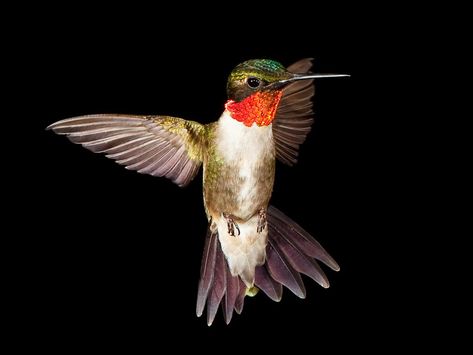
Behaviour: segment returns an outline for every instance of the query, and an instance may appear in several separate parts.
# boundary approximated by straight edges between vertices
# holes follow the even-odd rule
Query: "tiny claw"
[[[234,225],[237,230],[238,234],[239,236],[240,234],[240,230],[238,224],[235,222],[233,222]]]
[[[261,208],[259,212],[259,217],[257,227],[257,233],[260,233],[266,228],[267,224],[266,212],[264,208]]]
[[[231,215],[224,213],[223,215],[226,220],[227,220],[228,234],[234,237],[235,235],[235,228],[237,231],[239,236],[240,234],[240,230],[238,224],[236,223]]]

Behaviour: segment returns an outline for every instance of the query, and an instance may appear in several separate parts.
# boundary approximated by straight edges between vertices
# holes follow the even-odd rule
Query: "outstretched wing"
[[[205,126],[195,122],[167,116],[150,116],[111,114],[99,114],[74,117],[59,121],[51,125],[46,129],[52,129],[55,133],[67,136],[73,143],[80,144],[95,153],[105,153],[107,157],[113,159],[119,164],[123,165],[128,169],[155,176],[164,176],[170,179],[179,186],[187,185],[197,173],[202,162],[202,156],[205,143]]]
[[[313,121],[312,98],[314,94],[314,89],[313,80],[299,80],[288,85],[283,89],[283,93],[273,124],[273,133],[275,141],[276,151],[277,158],[285,164],[292,165],[297,162],[298,151],[299,147],[305,140],[308,133],[310,132]],[[293,73],[304,74],[309,73],[312,66],[312,58],[307,58],[299,61],[288,67],[287,70]]]

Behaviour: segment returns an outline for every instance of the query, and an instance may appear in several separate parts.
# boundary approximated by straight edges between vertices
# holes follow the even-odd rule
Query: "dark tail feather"
[[[236,300],[234,309],[237,314],[241,314],[244,304],[244,300],[246,293],[246,286],[242,280],[240,278],[239,281],[239,292]]]
[[[222,304],[223,311],[226,323],[230,322],[234,309],[237,313],[241,313],[243,306],[243,300],[245,296],[246,287],[239,277],[233,277],[230,272],[218,239],[218,231],[212,233],[209,228],[207,235],[203,253],[198,291],[196,310],[197,316],[201,316],[206,305],[207,307],[207,322],[209,326],[212,324],[220,304]]]
[[[269,246],[267,249],[267,260],[266,262],[269,273],[274,280],[284,285],[300,298],[305,298],[306,292],[302,279],[299,273],[292,267],[290,263],[283,254],[279,244],[274,239],[268,238]],[[270,225],[269,233],[271,233],[271,227]]]
[[[215,265],[216,259],[216,255],[218,236],[218,232],[211,232],[209,227],[207,234],[205,242],[204,250],[202,258],[198,291],[196,311],[198,318],[202,315],[210,288],[213,282]]]
[[[305,298],[305,289],[299,273],[302,273],[308,276],[325,288],[329,288],[329,282],[325,274],[315,259],[319,260],[335,271],[340,269],[336,262],[314,238],[297,224],[273,206],[269,206],[267,211],[268,233],[267,261],[264,266],[257,268],[257,276],[256,283],[270,298],[274,300],[274,296],[270,287],[268,290],[268,282],[267,277],[272,278],[273,283],[284,285],[301,298]],[[267,270],[259,270],[265,268]]]
[[[325,274],[320,267],[317,262],[305,254],[296,244],[292,242],[291,238],[279,232],[279,230],[273,226],[270,226],[269,231],[273,244],[276,244],[283,253],[295,270],[308,276],[325,288],[329,288],[329,282]]]
[[[226,279],[226,261],[220,246],[220,243],[217,241],[216,259],[214,272],[213,283],[211,287],[211,291],[207,300],[207,322],[209,326],[212,324],[218,309],[221,301],[226,291],[227,284]]]
[[[260,289],[270,298],[274,301],[279,302],[282,297],[282,285],[274,280],[269,274],[267,270],[265,265],[256,267],[255,273],[255,282],[256,286]]]
[[[268,225],[272,225],[281,232],[280,233],[290,240],[305,254],[322,262],[332,269],[332,270],[339,271],[339,266],[336,262],[314,238],[301,227],[273,206],[269,206],[267,211]]]
[[[223,303],[222,302],[224,316],[226,324],[229,324],[232,318],[236,302],[238,296],[240,291],[240,287],[239,278],[232,276],[228,267],[226,267],[226,280],[227,284],[226,287],[226,291]],[[245,288],[242,289],[245,290]]]

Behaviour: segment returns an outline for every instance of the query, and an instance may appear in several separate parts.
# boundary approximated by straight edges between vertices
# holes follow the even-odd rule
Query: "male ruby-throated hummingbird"
[[[72,141],[96,153],[102,153],[129,169],[155,176],[165,176],[180,186],[186,186],[203,166],[203,190],[205,211],[208,219],[208,230],[202,260],[196,310],[199,317],[207,306],[207,322],[210,326],[221,303],[226,324],[230,322],[234,311],[241,314],[245,295],[254,295],[260,288],[274,301],[281,300],[283,284],[299,297],[304,298],[306,293],[300,273],[305,274],[327,289],[330,284],[315,258],[338,272],[338,264],[311,235],[269,203],[274,183],[276,159],[289,165],[296,163],[299,145],[304,142],[313,122],[312,97],[314,93],[313,79],[349,76],[340,74],[314,74],[310,71],[312,59],[303,59],[286,68],[275,60],[259,59],[246,61],[236,66],[229,76],[227,84],[228,100],[218,121],[206,125],[174,117],[113,114],[100,114],[80,116],[59,121],[49,126],[55,133],[65,135]]]

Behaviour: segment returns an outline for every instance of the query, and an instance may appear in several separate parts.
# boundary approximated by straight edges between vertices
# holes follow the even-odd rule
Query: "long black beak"
[[[316,79],[325,78],[349,77],[351,76],[347,74],[319,74],[313,73],[315,74],[292,74],[293,76],[289,78],[278,81],[271,84],[266,87],[267,88],[271,87],[272,88],[280,88],[285,86],[295,81],[304,80]]]
[[[346,77],[350,77],[350,75],[346,74],[294,74],[294,76],[288,79],[283,80],[279,81],[279,83],[284,84],[299,80],[315,79],[324,78]]]

